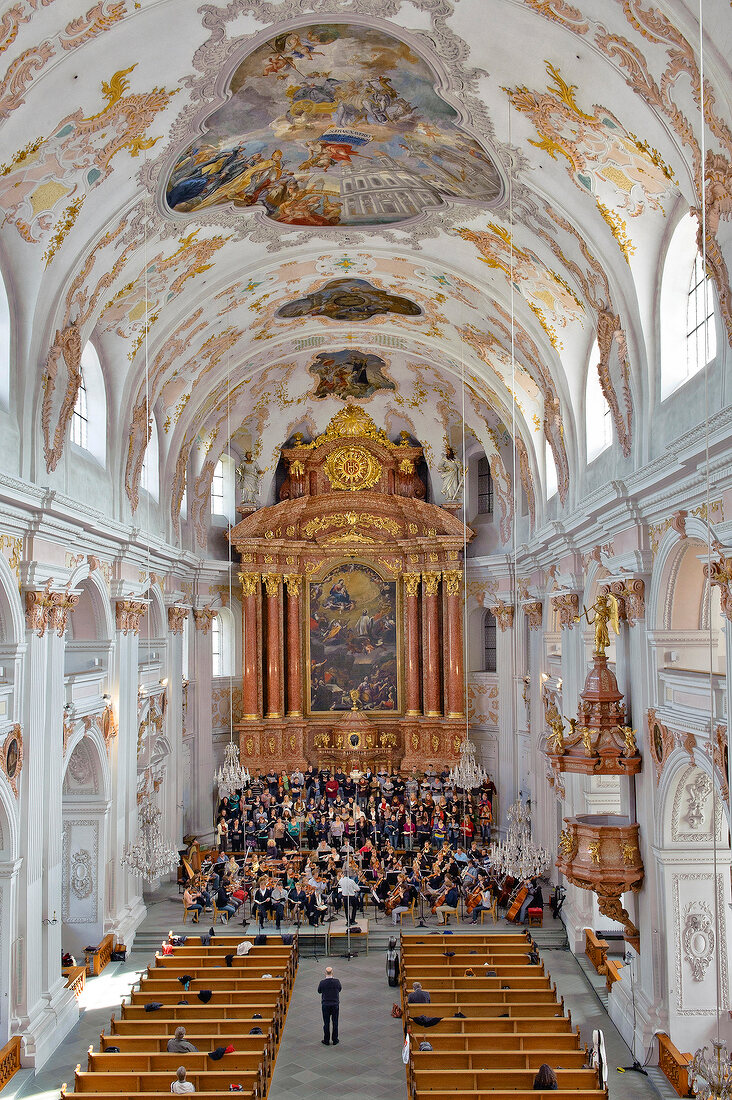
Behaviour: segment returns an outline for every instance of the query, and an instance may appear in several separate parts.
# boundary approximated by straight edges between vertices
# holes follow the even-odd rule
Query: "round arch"
[[[20,645],[24,640],[25,630],[25,618],[16,577],[4,556],[0,553],[0,644]]]
[[[69,587],[85,589],[89,597],[89,617],[82,616],[85,620],[85,627],[93,627],[93,634],[85,628],[83,636],[85,640],[109,641],[114,637],[115,627],[109,595],[103,577],[98,569],[92,569],[88,562],[84,562],[73,573],[69,582]],[[78,604],[71,618],[72,635],[76,638],[78,629],[76,625],[79,608]]]

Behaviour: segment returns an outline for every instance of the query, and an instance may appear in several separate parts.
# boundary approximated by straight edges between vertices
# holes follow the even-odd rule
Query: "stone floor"
[[[390,1016],[395,991],[386,983],[383,949],[388,926],[379,923],[380,936],[371,935],[368,956],[362,948],[357,958],[301,958],[268,1100],[312,1100],[322,1097],[348,1096],[348,1100],[405,1100],[405,1070],[401,1060],[403,1030],[401,1021]],[[147,899],[148,914],[126,963],[110,964],[99,977],[90,980],[83,995],[81,1019],[37,1075],[24,1070],[2,1092],[2,1097],[27,1097],[36,1100],[58,1100],[61,1083],[73,1084],[75,1064],[85,1065],[89,1044],[98,1049],[100,1029],[108,1029],[110,1015],[119,1008],[119,1002],[149,961],[167,930],[193,931],[190,924],[182,924],[180,899],[169,884]],[[550,919],[545,924],[542,957],[576,1024],[580,1024],[583,1042],[590,1040],[593,1027],[603,1028],[610,1068],[609,1100],[660,1100],[652,1080],[634,1073],[618,1073],[616,1067],[632,1064],[632,1055],[608,1017],[591,982],[569,950],[559,950],[556,930]],[[328,962],[343,984],[339,1046],[322,1046],[322,1023],[317,985]],[[435,925],[435,918],[429,918],[428,931]],[[208,919],[200,924],[207,930]],[[495,930],[506,926],[500,921]]]

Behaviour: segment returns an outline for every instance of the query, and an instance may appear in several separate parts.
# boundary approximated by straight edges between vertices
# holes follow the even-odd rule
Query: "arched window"
[[[598,366],[600,359],[599,345],[596,339],[589,357],[586,386],[585,416],[587,452],[587,459],[589,463],[612,444],[613,435],[611,410],[602,389],[598,373]]]
[[[714,288],[710,277],[703,272],[702,260],[697,247],[697,221],[691,214],[687,214],[678,223],[668,248],[664,265],[660,301],[661,341],[661,397],[667,397],[713,360],[716,355],[716,337]]]
[[[493,484],[491,474],[489,461],[487,457],[483,456],[478,462],[477,468],[478,490],[478,515],[492,515],[493,511]]]
[[[77,447],[88,452],[104,466],[106,459],[107,414],[105,385],[100,361],[94,345],[89,340],[83,349],[80,366],[81,379],[71,420],[70,433],[71,442]]]
[[[483,622],[483,670],[487,672],[497,672],[496,640],[496,620],[493,614],[488,610],[486,610]]]
[[[558,482],[557,471],[555,462],[553,452],[548,440],[545,443],[546,488],[547,496],[547,500],[557,493],[558,489]]]
[[[233,522],[235,506],[234,477],[234,463],[232,458],[226,454],[221,456],[215,467],[211,487],[211,511],[212,515],[225,517],[229,522]]]
[[[88,408],[87,393],[84,376],[82,371],[81,378],[71,419],[71,442],[83,449],[88,449]]]
[[[0,278],[0,407],[9,408],[10,380],[10,318],[8,298],[2,278]]]
[[[140,482],[140,486],[155,500],[159,500],[159,452],[157,424],[153,413],[150,417],[151,429],[151,435],[145,453],[143,461]]]
[[[211,627],[213,677],[220,677],[224,675],[223,670],[222,626],[220,616],[217,614],[213,617]]]
[[[214,677],[231,676],[233,672],[235,655],[234,648],[234,621],[231,612],[228,608],[221,608],[213,618],[211,630],[212,644],[212,671]]]

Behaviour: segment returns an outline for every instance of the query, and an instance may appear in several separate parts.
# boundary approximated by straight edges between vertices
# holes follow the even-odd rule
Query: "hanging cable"
[[[143,207],[144,215],[144,289],[145,301],[144,324],[144,356],[145,390],[146,438],[145,452],[143,459],[143,467],[147,470],[145,487],[147,496],[146,504],[147,524],[147,550],[146,575],[147,591],[151,594],[151,513],[150,470],[149,464],[150,458],[149,446],[152,439],[152,427],[150,403],[149,352],[149,338],[148,253],[148,236],[149,196],[146,196]],[[146,615],[148,640],[150,637],[150,619]]]
[[[713,862],[713,897],[714,901],[716,1005],[717,1041],[720,1041],[721,989],[720,918],[717,888],[718,864],[717,837],[717,805],[718,801],[714,752],[714,733],[715,705],[713,679],[713,670],[712,569],[710,438],[709,373],[708,362],[709,326],[706,232],[706,178],[705,174],[706,150],[705,117],[704,34],[703,0],[699,0],[699,65],[700,87],[700,186],[701,208],[700,212],[703,298],[704,308],[704,360],[705,444],[705,492],[707,535],[708,641],[709,667],[709,735],[712,748],[712,819],[711,823]],[[698,355],[698,342],[694,341]]]
[[[514,274],[514,213],[513,170],[509,174],[509,195],[510,253],[509,257],[510,271],[510,343],[511,365],[511,437],[512,459],[512,521],[511,526],[512,550],[511,600],[513,608],[513,622],[511,636],[512,661],[511,680],[512,702],[516,721],[518,717],[518,691],[517,687],[519,614],[517,584],[517,489],[516,396],[515,347],[515,297]],[[508,143],[510,149],[512,142],[511,106],[509,101],[508,108]],[[516,786],[518,789],[518,774],[516,769]],[[512,793],[518,795],[518,790]]]
[[[227,439],[228,475],[232,477],[231,436],[231,410],[230,406],[231,400],[230,347],[227,350]],[[232,546],[231,537],[228,537],[228,599],[230,613],[233,617],[232,586]],[[229,674],[230,684],[229,693],[230,697],[229,720],[230,744],[233,743],[233,675]],[[221,634],[221,645],[223,654],[223,628]]]

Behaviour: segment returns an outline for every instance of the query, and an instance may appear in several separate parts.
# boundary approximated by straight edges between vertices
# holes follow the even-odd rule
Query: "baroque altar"
[[[284,475],[277,503],[246,516],[228,534],[241,560],[243,642],[242,721],[237,724],[242,762],[252,770],[314,765],[413,767],[450,764],[457,759],[465,726],[463,651],[463,523],[447,510],[425,501],[426,487],[418,473],[424,461],[422,449],[404,433],[394,443],[363,409],[349,404],[334,417],[325,432],[308,442],[299,433],[281,450]]]

